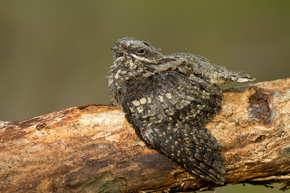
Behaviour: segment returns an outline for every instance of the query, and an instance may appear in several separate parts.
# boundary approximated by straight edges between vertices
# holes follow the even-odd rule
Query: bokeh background
[[[56,111],[70,107],[83,105],[89,103],[108,104],[107,78],[110,66],[113,61],[110,49],[118,38],[133,37],[151,42],[156,47],[162,48],[164,54],[183,52],[185,47],[191,52],[209,58],[213,63],[225,66],[230,69],[248,73],[255,77],[259,81],[264,81],[290,77],[290,1],[256,0],[241,0],[237,1],[227,0],[212,1],[198,0],[186,1],[150,0],[144,1],[124,0],[120,1],[74,0],[52,0],[48,1],[38,0],[0,0],[0,120],[6,121],[20,120]],[[272,189],[248,185],[237,185],[217,189],[216,193],[227,192],[247,193],[256,192],[279,192]]]

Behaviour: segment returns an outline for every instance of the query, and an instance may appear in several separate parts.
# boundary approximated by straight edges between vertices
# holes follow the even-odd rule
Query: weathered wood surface
[[[0,121],[0,192],[126,192],[180,190],[202,189],[212,185],[194,177],[177,164],[165,156],[146,146],[136,135],[132,128],[125,119],[123,113],[115,107],[96,105],[87,105],[76,107],[21,121],[8,122]],[[286,79],[259,83],[225,90],[223,110],[207,127],[223,146],[224,162],[227,169],[225,185],[246,182],[257,184],[267,184],[273,182],[285,182],[284,189],[288,188],[287,183],[290,178],[290,130],[290,79]]]

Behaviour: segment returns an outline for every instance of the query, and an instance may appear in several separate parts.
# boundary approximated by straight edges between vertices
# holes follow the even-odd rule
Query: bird
[[[249,75],[228,70],[224,67],[212,64],[207,58],[189,53],[178,53],[166,55],[162,54],[160,49],[156,48],[146,41],[126,37],[118,40],[112,48],[114,62],[110,69],[109,84],[109,93],[112,104],[118,107],[125,113],[125,117],[135,130],[137,134],[146,144],[169,157],[193,174],[206,181],[211,182],[217,185],[223,185],[225,181],[225,175],[226,171],[223,161],[223,157],[220,143],[205,126],[209,122],[220,112],[222,101],[222,90],[218,85],[224,84],[230,82],[247,82],[256,80]]]

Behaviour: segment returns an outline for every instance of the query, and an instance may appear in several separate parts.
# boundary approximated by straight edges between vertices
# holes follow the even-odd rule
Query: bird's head
[[[157,60],[163,57],[162,52],[161,54],[160,49],[157,49],[148,43],[148,42],[140,40],[137,40],[133,38],[129,38],[125,37],[126,38],[119,39],[116,43],[116,44],[110,49],[114,51],[114,58],[115,60],[120,59],[124,59],[136,61],[141,61],[149,63],[153,63]]]

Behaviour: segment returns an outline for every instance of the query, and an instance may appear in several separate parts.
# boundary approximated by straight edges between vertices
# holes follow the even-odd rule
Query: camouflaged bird
[[[127,119],[133,126],[138,136],[155,149],[167,155],[188,170],[199,177],[219,185],[224,183],[225,166],[222,161],[222,156],[220,153],[220,146],[216,138],[212,136],[208,129],[204,127],[221,109],[222,97],[222,91],[217,85],[226,83],[231,81],[238,82],[246,82],[254,80],[249,75],[230,71],[223,67],[210,64],[206,58],[200,56],[187,53],[179,53],[168,55],[164,55],[157,49],[147,42],[130,38],[124,38],[119,40],[112,48],[114,52],[114,62],[111,68],[111,75],[109,78],[109,84],[110,96],[112,103],[122,109]]]

